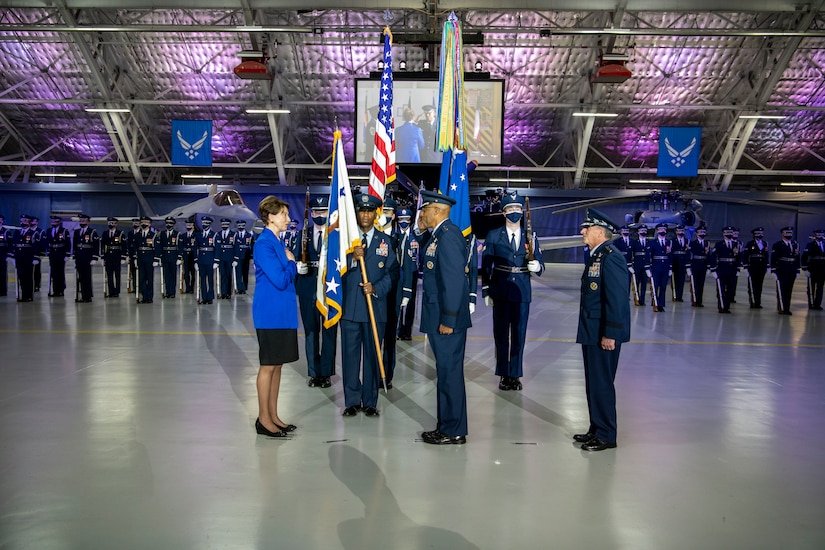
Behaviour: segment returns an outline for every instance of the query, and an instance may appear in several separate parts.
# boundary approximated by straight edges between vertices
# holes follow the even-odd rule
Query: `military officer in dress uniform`
[[[397,213],[398,228],[400,235],[400,278],[399,285],[401,296],[398,330],[398,338],[403,341],[411,340],[413,323],[415,316],[415,307],[419,274],[419,242],[412,229],[412,211],[408,208],[400,208]]]
[[[302,261],[302,253],[300,239],[296,240],[293,255],[300,260],[296,262],[298,273],[295,282],[295,287],[305,334],[305,348],[308,372],[308,386],[325,388],[332,387],[330,378],[335,372],[335,364],[338,324],[324,329],[322,315],[316,306],[316,290],[319,260],[324,240],[324,232],[326,228],[329,200],[325,195],[310,199],[310,214],[313,226],[308,235],[308,241],[306,245],[306,262]]]
[[[632,241],[629,226],[625,225],[619,229],[619,237],[614,240],[613,244],[625,257],[628,268],[632,267],[633,262]]]
[[[34,276],[34,266],[39,263],[38,253],[40,246],[37,233],[31,230],[30,223],[31,217],[24,213],[20,218],[20,230],[15,233],[12,242],[12,252],[16,267],[18,290],[17,302],[33,302]]]
[[[738,279],[741,274],[741,268],[743,264],[743,245],[739,238],[740,229],[734,226],[733,231],[732,238],[737,258],[737,264],[739,267],[736,274],[736,278],[733,282],[733,297],[731,303],[736,303],[736,294],[738,283]]]
[[[73,255],[75,262],[77,282],[76,302],[91,302],[93,297],[93,283],[92,266],[97,265],[100,255],[100,237],[94,229],[89,228],[90,216],[85,214],[79,214],[79,228],[74,231],[73,238]]]
[[[0,214],[0,297],[7,296],[8,274],[7,259],[10,255],[12,250],[11,245],[13,236],[13,232],[7,229],[4,225],[5,220],[4,216]]]
[[[132,218],[132,228],[127,234],[127,249],[128,259],[127,263],[128,271],[127,278],[128,276],[127,293],[134,293],[136,290],[136,263],[135,259],[136,255],[136,236],[141,231],[140,226],[140,218]]]
[[[764,279],[769,265],[769,251],[768,244],[764,239],[764,227],[757,227],[752,230],[753,239],[745,245],[742,256],[743,260],[743,274],[747,277],[749,302],[751,308],[756,309],[762,309],[761,300]]]
[[[66,262],[71,255],[72,238],[68,230],[62,226],[62,218],[58,216],[50,216],[51,228],[45,233],[44,242],[44,247],[49,259],[49,297],[60,297],[64,296],[66,286],[65,271]]]
[[[450,209],[457,202],[453,198],[425,190],[421,192],[422,206],[419,215],[419,226],[429,230],[431,237],[421,250],[423,293],[420,331],[426,334],[435,356],[437,381],[437,424],[435,430],[422,432],[422,439],[425,443],[437,445],[464,444],[468,433],[466,394],[464,378],[464,360],[467,329],[471,326],[469,299],[470,294],[466,274],[467,243],[460,229],[449,219]]]
[[[710,249],[710,245],[706,238],[707,233],[707,229],[703,221],[697,229],[695,239],[690,242],[690,252],[688,256],[688,261],[686,269],[687,276],[690,280],[692,296],[692,307],[703,307],[703,294],[706,276],[709,263]]]
[[[159,250],[160,260],[160,267],[162,271],[162,279],[164,287],[161,289],[163,298],[174,299],[177,291],[177,278],[178,266],[182,265],[183,261],[182,254],[182,241],[179,233],[175,228],[176,219],[170,216],[165,218],[165,223],[166,229],[158,233],[157,238],[157,245]]]
[[[183,294],[192,294],[197,283],[196,278],[195,263],[197,236],[197,232],[195,228],[194,218],[190,218],[185,222],[186,232],[181,235],[181,251],[183,263]]]
[[[802,267],[808,280],[809,308],[815,310],[822,310],[823,286],[825,283],[825,230],[821,229],[814,230],[814,240],[808,244],[801,258]]]
[[[523,354],[531,297],[531,284],[530,277],[534,274],[539,276],[545,271],[542,254],[535,235],[525,235],[521,228],[524,199],[513,192],[501,200],[502,212],[506,219],[504,227],[492,230],[487,235],[482,253],[482,294],[486,305],[493,307],[493,322],[496,351],[496,375],[501,377],[499,390],[522,390]],[[532,247],[534,259],[528,260],[528,242]],[[465,267],[467,262],[465,242]]]
[[[151,219],[147,216],[142,216],[140,220],[140,230],[135,238],[136,254],[135,252],[136,264],[137,282],[136,295],[138,304],[148,304],[153,303],[154,287],[154,267],[158,267],[160,263],[160,251],[158,244],[156,232],[151,230]]]
[[[781,229],[782,239],[773,244],[770,259],[772,273],[777,283],[777,304],[780,315],[791,315],[790,306],[794,283],[799,274],[800,264],[799,244],[793,238],[794,227],[788,226]]]
[[[254,234],[250,231],[246,231],[246,220],[238,220],[236,223],[236,239],[235,262],[235,270],[236,290],[238,294],[245,294],[248,287],[249,270],[254,244]]]
[[[637,239],[632,242],[633,258],[633,265],[630,271],[633,275],[635,279],[638,292],[638,306],[645,306],[645,295],[648,282],[652,275],[651,270],[651,242],[647,238],[648,229],[646,225],[641,225],[637,230]]]
[[[44,240],[45,232],[39,228],[39,217],[33,216],[30,221],[29,231],[34,233],[37,245],[36,256],[38,261],[33,266],[33,286],[34,292],[39,292],[40,290],[42,278],[41,261],[45,253],[45,245]]]
[[[215,285],[214,273],[217,269],[218,265],[215,254],[216,250],[216,233],[211,229],[212,217],[204,216],[201,220],[202,230],[198,235],[196,242],[196,262],[199,275],[198,285],[199,285],[198,304],[212,304],[214,299]]]
[[[672,246],[671,242],[667,237],[667,232],[668,226],[664,223],[656,224],[656,238],[651,240],[651,272],[652,276],[651,280],[655,293],[653,303],[654,312],[663,312],[667,294],[667,285],[670,277],[673,273],[671,269],[672,263]]]
[[[126,261],[127,246],[127,238],[124,232],[117,227],[118,223],[118,219],[114,217],[108,217],[107,220],[108,229],[101,235],[101,249],[107,281],[106,298],[118,298],[121,288],[121,264]]]
[[[398,207],[397,201],[390,197],[385,197],[382,209],[382,222],[383,232],[389,237],[392,248],[399,266],[399,276],[392,281],[392,286],[387,297],[387,319],[382,346],[387,389],[392,388],[392,383],[396,362],[396,351],[397,331],[402,299],[402,287],[400,276],[401,235],[395,224],[395,213]]]
[[[383,339],[386,322],[388,297],[394,279],[398,278],[398,264],[389,237],[374,227],[377,208],[382,204],[380,199],[367,193],[355,196],[355,206],[358,228],[362,235],[363,247],[356,246],[347,259],[351,265],[342,278],[343,296],[343,309],[341,318],[342,364],[345,404],[343,416],[354,416],[361,409],[368,416],[378,416],[377,402],[380,377],[377,356],[380,351],[376,349],[369,316],[366,296],[371,296],[379,342]],[[362,282],[361,258],[366,268],[367,282]],[[363,363],[363,380],[360,374]]]
[[[711,274],[715,281],[717,287],[716,291],[719,313],[729,314],[731,305],[733,301],[735,289],[734,284],[739,272],[739,250],[733,239],[734,228],[726,225],[723,229],[723,239],[716,243],[710,259],[710,266]]]
[[[231,220],[227,218],[221,218],[221,230],[216,236],[216,246],[215,256],[218,263],[218,275],[220,282],[220,287],[218,290],[218,299],[230,299],[232,292],[232,278],[233,266],[232,264],[235,260],[235,233],[231,228]]]
[[[672,251],[672,259],[671,270],[673,274],[672,281],[673,287],[674,302],[683,302],[684,287],[686,280],[687,265],[689,264],[690,244],[685,234],[685,227],[682,223],[675,227],[675,238],[671,241]]]
[[[628,286],[629,274],[620,251],[610,243],[616,225],[596,209],[588,209],[581,233],[590,251],[582,277],[579,321],[576,341],[582,345],[586,385],[586,392],[590,424],[586,433],[574,434],[574,440],[582,443],[581,450],[598,451],[617,447],[616,400],[614,383],[622,343],[630,340],[630,313],[628,299]]]

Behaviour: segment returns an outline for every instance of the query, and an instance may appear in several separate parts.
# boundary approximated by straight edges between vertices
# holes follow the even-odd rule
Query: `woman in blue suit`
[[[298,360],[297,328],[298,324],[297,301],[294,283],[297,272],[295,257],[284,245],[278,235],[286,230],[290,221],[287,203],[274,196],[268,196],[262,200],[259,206],[259,216],[265,224],[265,228],[256,242],[254,256],[256,275],[256,285],[253,300],[253,320],[259,344],[260,367],[256,381],[259,409],[259,415],[255,425],[257,433],[271,437],[284,437],[297,427],[280,421],[277,411],[277,406],[282,364]]]

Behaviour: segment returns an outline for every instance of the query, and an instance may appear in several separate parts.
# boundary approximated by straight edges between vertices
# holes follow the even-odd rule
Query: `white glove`
[[[668,275],[668,276],[672,276],[673,275],[673,271],[671,270],[669,270]]]
[[[176,265],[182,265],[183,261],[182,259],[177,259],[176,261]]]
[[[811,275],[809,270],[804,270],[804,273],[807,278],[810,278]]]
[[[635,274],[635,270],[634,267],[630,266],[632,267],[628,267],[628,271],[632,274]]]
[[[493,305],[493,299],[489,296],[484,297],[485,306],[492,307]]]
[[[650,269],[646,269],[645,272],[645,273],[648,278],[652,278],[652,273]]]
[[[474,314],[475,310],[475,303],[470,302],[469,305],[469,309],[470,315]]]
[[[692,277],[692,272],[691,268],[686,268],[686,273],[688,277]]]
[[[718,279],[718,275],[715,271],[711,271],[710,274],[712,278],[717,279]]]
[[[68,256],[64,256],[63,260],[64,262],[68,262],[69,257]]]
[[[32,264],[35,265],[39,265],[40,263],[40,259],[36,258],[35,257],[32,261]]]
[[[94,259],[90,262],[90,266],[91,265],[95,266],[98,265],[98,260]]]
[[[409,297],[403,297],[400,306],[403,307],[407,307],[409,303],[410,299]]]
[[[127,264],[128,261],[127,258],[122,258],[121,261],[122,264]]]
[[[738,269],[735,274],[735,275],[737,278],[740,277],[741,272]]]
[[[231,267],[236,267],[238,266],[238,262],[237,261],[233,261],[231,265],[233,266]]]
[[[12,257],[7,258],[10,260],[12,266],[16,266],[16,262],[14,258]]]
[[[219,268],[219,264],[220,263],[216,262],[214,263],[213,264],[213,270],[217,270]]]
[[[301,275],[306,275],[308,272],[308,265],[303,262],[299,261],[297,262],[296,263],[297,269],[297,273]]]
[[[539,261],[537,260],[530,260],[532,261],[528,261],[527,268],[528,266],[528,271],[534,273],[538,273],[541,269],[541,265]]]
[[[749,272],[747,268],[743,268],[741,271],[742,276],[743,276],[746,278],[750,276]]]
[[[773,277],[777,282],[778,280],[778,275],[774,272],[772,272]]]
[[[157,267],[161,264],[157,261],[153,261],[152,265],[153,267]]]

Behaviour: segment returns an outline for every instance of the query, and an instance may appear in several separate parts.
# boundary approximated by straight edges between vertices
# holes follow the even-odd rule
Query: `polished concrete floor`
[[[304,359],[284,367],[280,416],[300,427],[289,441],[255,436],[257,351],[251,319],[251,295],[198,307],[190,295],[139,306],[130,297],[79,304],[38,294],[34,303],[17,304],[11,296],[0,301],[0,549],[340,549],[569,549],[825,549],[825,313],[807,311],[802,280],[796,284],[792,317],[779,316],[772,309],[750,310],[742,287],[732,316],[675,303],[659,314],[649,307],[632,309],[632,342],[624,346],[618,376],[619,448],[597,453],[582,452],[570,436],[588,426],[580,351],[575,343],[580,265],[554,265],[535,283],[522,392],[500,392],[494,375],[491,311],[482,304],[474,315],[465,364],[471,431],[466,446],[430,447],[416,440],[422,430],[435,427],[435,374],[431,353],[423,336],[401,343],[394,389],[380,399],[381,418],[340,417],[343,400],[340,376],[328,390],[308,388]]]

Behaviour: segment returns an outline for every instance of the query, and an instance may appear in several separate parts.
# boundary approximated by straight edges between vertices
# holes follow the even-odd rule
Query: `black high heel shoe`
[[[273,432],[269,430],[261,424],[259,419],[256,419],[255,428],[257,434],[275,438],[286,438],[288,434],[284,431]]]
[[[287,432],[287,433],[295,431],[297,428],[297,426],[293,424],[288,424],[285,426],[281,426],[277,424],[275,424],[281,431],[282,432]]]

